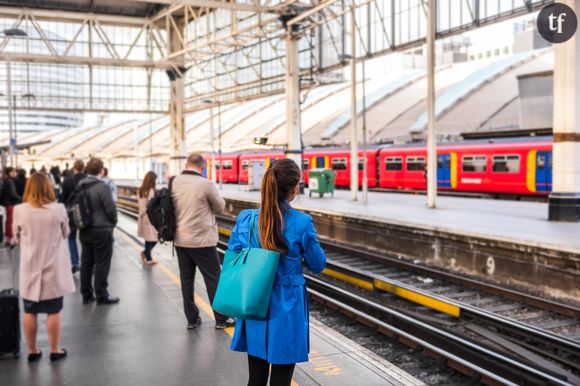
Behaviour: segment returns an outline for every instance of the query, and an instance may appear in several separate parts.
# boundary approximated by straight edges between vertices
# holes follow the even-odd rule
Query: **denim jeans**
[[[155,242],[146,241],[145,244],[145,251],[144,249],[145,256],[147,261],[151,261],[152,259],[151,253],[153,248],[154,248],[157,243]]]
[[[80,266],[78,249],[77,242],[77,230],[71,230],[68,238],[69,250],[70,251],[71,263],[73,267],[78,267]]]

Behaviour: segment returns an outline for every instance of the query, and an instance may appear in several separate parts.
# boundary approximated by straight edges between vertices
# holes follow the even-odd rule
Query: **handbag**
[[[212,307],[216,311],[230,317],[241,319],[264,319],[267,313],[277,268],[281,253],[261,248],[260,242],[256,237],[255,220],[256,216],[255,212],[251,218],[248,236],[248,247],[238,252],[226,249],[222,269]],[[260,247],[256,248],[249,247],[254,238]]]

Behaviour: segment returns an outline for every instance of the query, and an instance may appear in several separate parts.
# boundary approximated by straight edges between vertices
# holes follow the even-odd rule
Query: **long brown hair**
[[[301,171],[297,164],[291,159],[284,158],[274,161],[264,175],[261,187],[261,207],[259,219],[259,227],[262,246],[266,249],[287,253],[288,249],[284,239],[284,219],[282,209],[284,202],[289,196],[293,189],[299,184],[301,177]]]
[[[26,182],[25,189],[23,196],[23,202],[27,203],[34,207],[40,207],[56,201],[55,194],[49,179],[45,174],[39,173],[35,173],[30,176]]]
[[[138,194],[140,198],[144,198],[149,196],[148,195],[151,189],[155,190],[156,186],[156,182],[157,176],[153,171],[149,171],[145,175],[141,185],[138,189]]]

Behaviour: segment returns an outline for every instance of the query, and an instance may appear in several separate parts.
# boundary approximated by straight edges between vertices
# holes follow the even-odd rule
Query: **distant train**
[[[500,195],[519,195],[548,196],[552,187],[552,143],[550,137],[535,138],[467,141],[437,146],[437,181],[439,189],[460,192],[484,193]],[[406,145],[386,145],[366,150],[368,188],[375,188],[409,190],[426,190],[426,149],[424,145],[416,144]],[[332,168],[336,173],[336,187],[350,187],[350,150],[346,148],[314,148],[304,150],[303,160],[304,180],[308,185],[308,176],[307,171],[313,168]],[[285,157],[283,151],[268,151],[264,152],[223,154],[221,160],[216,158],[216,175],[221,172],[224,183],[248,183],[248,163],[253,160],[264,160],[267,167],[272,160]],[[361,150],[359,154],[359,184],[362,184],[363,155]],[[207,170],[211,170],[211,159],[207,156]]]

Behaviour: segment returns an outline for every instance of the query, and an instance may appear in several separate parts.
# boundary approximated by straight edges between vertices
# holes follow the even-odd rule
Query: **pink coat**
[[[75,287],[71,271],[71,265],[67,239],[69,234],[68,217],[64,205],[57,203],[52,203],[40,208],[33,207],[26,203],[15,206],[14,213],[14,229],[20,242],[20,294],[22,298],[36,302],[61,297],[75,291]]]
[[[139,214],[138,225],[138,236],[146,241],[154,242],[158,242],[158,235],[157,231],[150,222],[147,213],[147,205],[149,201],[154,197],[155,191],[151,188],[147,197],[142,198],[138,197]]]

